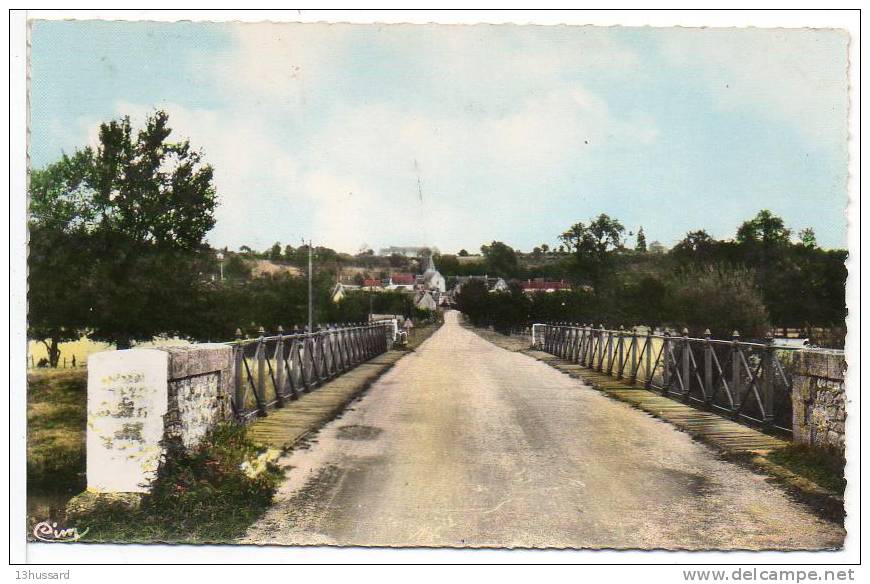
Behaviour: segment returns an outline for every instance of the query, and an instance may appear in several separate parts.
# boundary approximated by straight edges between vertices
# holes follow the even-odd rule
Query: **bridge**
[[[199,349],[176,349],[185,356],[176,365],[172,354],[162,380],[170,379],[167,411],[178,411],[178,432],[186,446],[204,423],[202,404],[228,393],[233,398],[213,415],[250,420],[253,435],[297,445],[281,462],[288,472],[271,509],[248,530],[243,543],[297,545],[511,547],[527,548],[825,549],[841,547],[845,534],[841,524],[823,517],[754,468],[724,455],[708,443],[717,442],[732,453],[750,455],[783,445],[785,440],[722,415],[662,396],[656,387],[664,382],[705,397],[721,382],[728,385],[718,353],[692,354],[687,336],[645,349],[644,335],[605,332],[587,327],[538,328],[534,349],[524,340],[494,343],[464,325],[459,312],[447,311],[443,326],[411,353],[389,351],[392,329],[387,325],[369,325],[297,335],[277,335]],[[353,375],[365,380],[366,392],[315,434],[305,433],[304,425],[333,416],[359,391],[349,389]],[[739,410],[774,425],[773,410],[765,410],[763,364],[747,382],[760,387],[760,414]],[[188,391],[206,370],[217,370],[214,386],[203,382],[195,392]],[[706,362],[719,364],[715,382],[703,387]],[[98,359],[90,367],[94,378],[106,379]],[[742,352],[737,363],[754,367],[754,356]],[[91,486],[91,444],[89,435],[88,480]],[[653,391],[643,387],[644,366]],[[706,433],[708,445],[692,438]],[[672,379],[669,367],[683,371]]]
[[[416,351],[403,358],[369,388],[364,398],[338,419],[324,427],[309,448],[294,451],[284,463],[291,469],[272,509],[250,529],[245,541],[255,543],[352,545],[595,548],[825,548],[842,544],[842,528],[817,516],[749,468],[725,460],[687,434],[628,405],[613,400],[530,355],[500,348],[460,325],[458,312],[447,312],[444,325]],[[746,437],[757,433],[747,428]]]

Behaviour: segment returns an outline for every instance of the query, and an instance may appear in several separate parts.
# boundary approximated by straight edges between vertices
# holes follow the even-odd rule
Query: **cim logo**
[[[88,533],[89,528],[86,528],[83,532],[79,533],[77,527],[67,528],[58,528],[56,522],[43,521],[35,525],[32,533],[38,540],[49,543],[70,542],[76,541]]]

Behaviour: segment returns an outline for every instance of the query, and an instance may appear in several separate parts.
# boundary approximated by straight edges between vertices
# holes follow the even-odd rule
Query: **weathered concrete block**
[[[149,482],[155,477],[162,453],[160,443],[163,437],[164,425],[163,417],[167,410],[167,389],[168,353],[153,349],[138,349],[97,353],[88,359],[87,463],[87,489],[97,492],[147,492]]]
[[[90,356],[88,366],[87,482],[89,491],[100,493],[147,493],[167,452],[172,448],[194,449],[211,428],[232,416],[230,401],[233,367],[232,348],[226,345],[204,344],[181,347],[108,351]]]

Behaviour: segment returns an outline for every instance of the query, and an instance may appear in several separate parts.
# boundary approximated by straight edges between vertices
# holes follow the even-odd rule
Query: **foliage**
[[[635,251],[643,253],[647,252],[647,247],[645,234],[642,225],[638,231],[636,236],[636,240]]]
[[[809,248],[814,248],[818,247],[818,246],[814,230],[808,227],[803,229],[799,231],[798,236],[799,241],[802,246]]]
[[[212,170],[186,140],[171,143],[167,114],[159,111],[147,118],[144,128],[135,133],[128,117],[101,124],[97,149],[87,148],[33,173],[30,187],[31,207],[31,243],[39,253],[31,258],[30,316],[37,327],[30,332],[35,335],[87,328],[92,337],[126,347],[134,340],[149,339],[156,334],[181,331],[201,282],[203,238],[214,224],[213,211],[218,201],[212,184]],[[53,264],[48,256],[52,253],[79,253],[80,259],[53,273],[44,268]],[[69,293],[70,302],[57,302]]]
[[[623,242],[622,236],[625,230],[621,223],[605,214],[601,214],[587,225],[581,222],[575,224],[558,237],[572,254],[573,253],[576,266],[575,272],[580,280],[584,280],[590,283],[599,292],[605,278],[609,274],[612,264],[611,259],[613,251],[622,248]]]
[[[238,254],[228,254],[224,268],[224,276],[229,279],[250,279],[252,272],[252,267]]]
[[[692,334],[699,335],[708,327],[716,338],[728,338],[735,329],[744,337],[759,339],[769,330],[768,315],[762,296],[756,284],[754,271],[743,268],[735,268],[706,266],[688,269],[674,277],[672,282],[670,321],[680,327],[688,327]]]
[[[488,245],[481,246],[481,251],[484,257],[487,268],[491,273],[509,277],[515,276],[518,271],[518,265],[517,256],[515,250],[503,242],[497,241],[493,241]]]
[[[327,314],[330,322],[358,322],[367,321],[369,314],[396,314],[417,319],[426,318],[429,313],[415,307],[409,294],[397,291],[372,292],[366,291],[351,291],[338,304],[333,303],[328,306]]]
[[[268,508],[284,472],[274,464],[267,462],[262,472],[254,476],[245,470],[263,454],[264,449],[247,438],[244,427],[227,423],[212,430],[201,446],[191,453],[172,452],[161,467],[151,493],[145,497],[139,509],[122,511],[111,508],[97,508],[85,516],[76,517],[77,523],[88,526],[90,530],[83,541],[122,542],[150,542],[225,543],[240,537],[251,523]]]
[[[90,316],[88,282],[83,276],[88,269],[89,242],[87,236],[79,233],[56,230],[44,225],[32,224],[30,232],[28,283],[28,338],[40,340],[46,346],[50,367],[56,367],[60,358],[59,343],[78,339],[88,324]]]
[[[787,243],[791,232],[785,227],[784,222],[781,218],[774,215],[768,210],[761,210],[754,218],[743,223],[738,229],[736,239],[737,243],[749,244],[760,243],[767,246]]]

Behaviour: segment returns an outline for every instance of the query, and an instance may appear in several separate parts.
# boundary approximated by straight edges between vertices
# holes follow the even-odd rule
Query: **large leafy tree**
[[[737,232],[736,238],[739,243],[746,244],[761,244],[765,246],[769,246],[788,243],[791,232],[785,226],[783,219],[774,215],[768,210],[761,210],[755,217],[741,224]]]
[[[69,324],[88,330],[93,338],[128,347],[135,340],[146,340],[157,334],[188,334],[196,329],[196,308],[202,304],[204,274],[212,272],[204,256],[204,237],[214,224],[213,213],[218,200],[212,183],[213,170],[187,140],[171,141],[167,114],[159,111],[147,119],[143,128],[135,132],[128,117],[101,124],[98,147],[84,149],[35,174],[31,182],[31,248],[47,249],[53,239],[67,238],[82,261],[74,263],[75,271],[62,280],[42,277],[44,257],[31,257],[31,318],[35,324],[48,320],[68,329]],[[69,311],[52,315],[39,295],[61,297],[68,288],[75,289],[85,318]]]
[[[30,180],[30,200],[28,274],[28,337],[42,342],[46,347],[50,366],[56,366],[60,357],[59,343],[78,338],[87,325],[89,314],[86,273],[90,251],[88,233],[90,221],[87,207],[83,202],[89,168],[89,157],[83,153],[76,153],[42,169],[31,172]]]
[[[505,277],[511,277],[516,275],[518,271],[518,261],[516,253],[514,249],[503,242],[497,241],[493,241],[488,245],[481,246],[481,251],[484,257],[488,269],[494,274]]]
[[[611,255],[613,251],[623,247],[624,226],[616,219],[612,218],[605,214],[601,214],[587,225],[581,222],[576,223],[559,237],[568,250],[572,252],[577,268],[579,279],[588,281],[595,287],[596,293],[600,290],[603,281],[608,274],[612,266]]]

